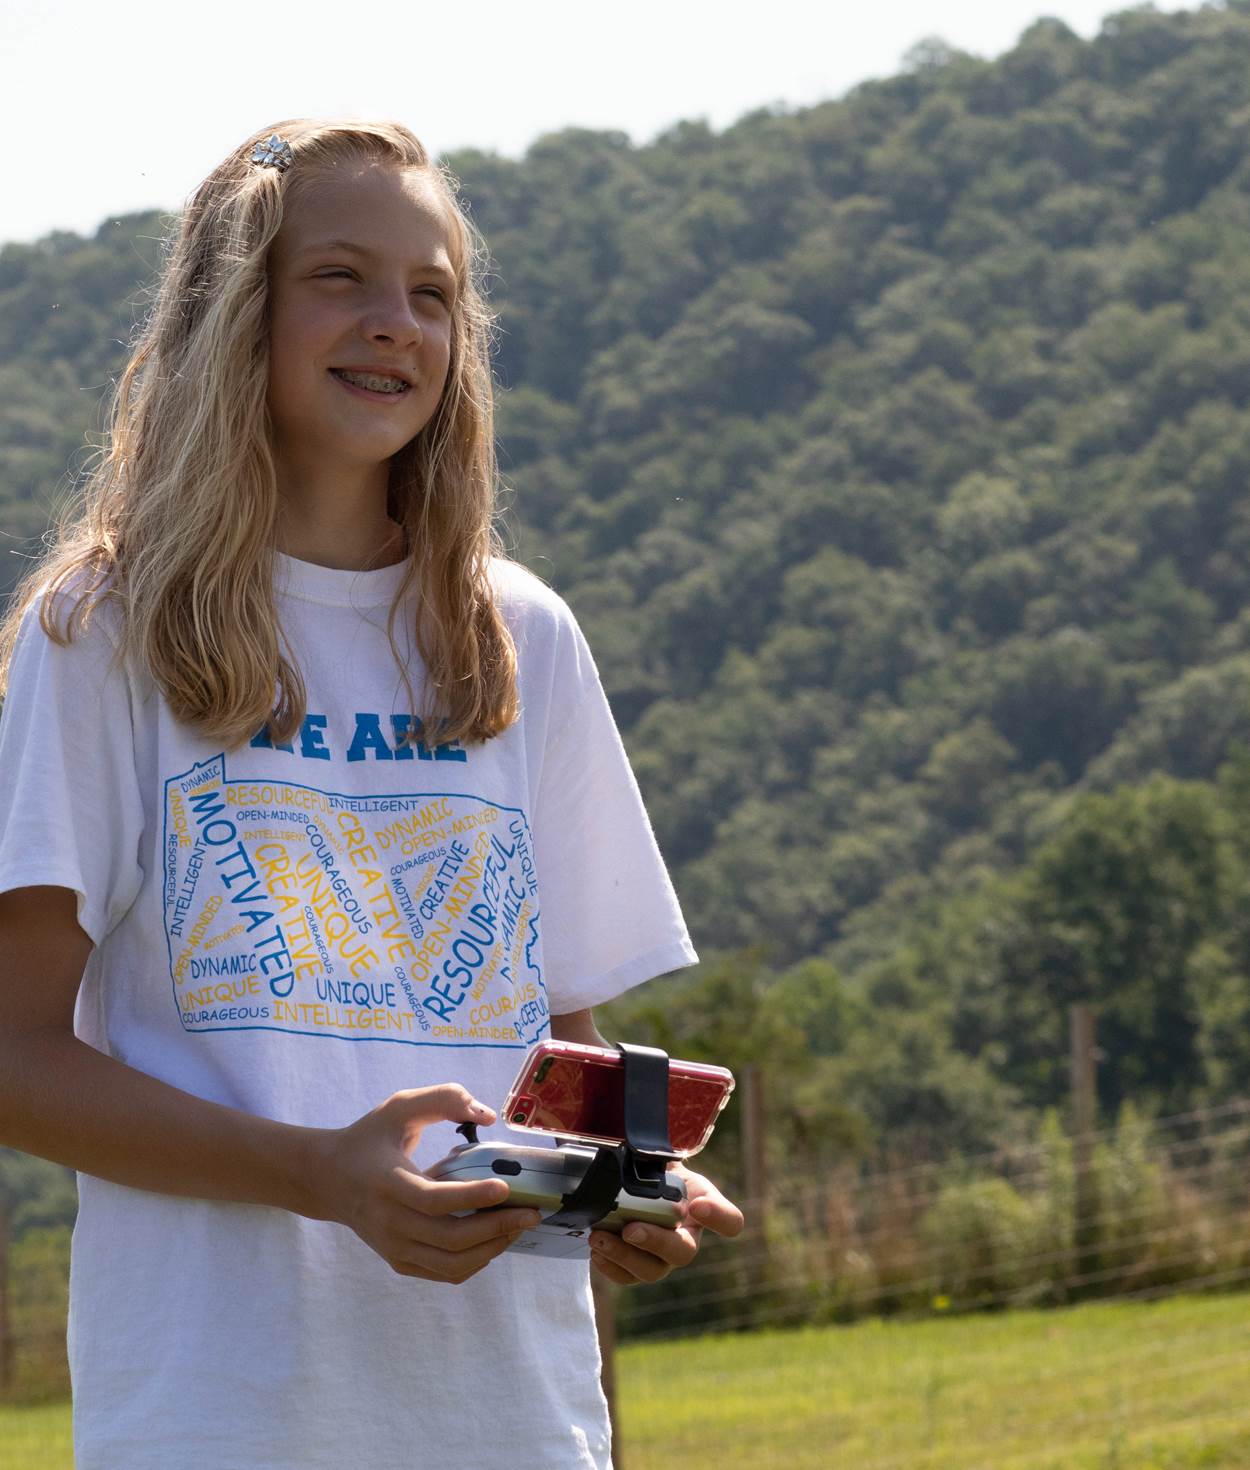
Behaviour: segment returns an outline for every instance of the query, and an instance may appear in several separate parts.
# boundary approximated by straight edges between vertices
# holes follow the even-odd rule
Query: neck
[[[406,554],[402,528],[386,515],[386,464],[355,478],[309,474],[281,485],[276,545],[281,552],[298,559],[337,570],[370,570],[398,563]]]

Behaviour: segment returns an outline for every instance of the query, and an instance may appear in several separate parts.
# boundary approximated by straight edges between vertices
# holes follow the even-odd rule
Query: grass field
[[[1196,1297],[897,1324],[870,1322],[856,1325],[626,1346],[617,1354],[623,1470],[654,1470],[678,1464],[684,1470],[850,1470],[999,1470],[1187,1470],[1191,1467],[1250,1468],[1250,1296]]]
[[[848,1327],[768,1332],[624,1346],[618,1355],[623,1470],[825,1470],[841,1466],[861,1470],[1173,1470],[1250,1468],[1250,1296],[1197,1297],[899,1324],[870,1322]],[[0,1470],[72,1470],[69,1407],[0,1408]]]
[[[68,1403],[19,1408],[0,1406],[0,1470],[72,1470],[73,1460],[70,1409]]]

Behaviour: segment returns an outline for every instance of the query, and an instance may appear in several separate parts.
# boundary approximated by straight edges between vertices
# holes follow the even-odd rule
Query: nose
[[[381,293],[371,299],[361,324],[364,336],[374,341],[388,341],[401,346],[421,343],[423,334],[421,324],[406,287]]]

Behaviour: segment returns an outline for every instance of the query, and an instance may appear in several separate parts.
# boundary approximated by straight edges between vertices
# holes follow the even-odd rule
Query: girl
[[[456,1122],[491,1124],[525,1048],[542,1035],[599,1041],[591,1007],[647,979],[697,961],[586,642],[563,599],[505,555],[495,529],[489,328],[479,274],[484,251],[447,175],[401,125],[292,120],[263,131],[214,169],[184,210],[153,311],[116,391],[108,447],[87,488],[85,510],[22,585],[0,634],[0,773],[0,1142],[81,1170],[68,1329],[78,1470],[395,1470],[609,1465],[608,1427],[585,1267],[501,1253],[535,1217],[500,1203],[504,1181],[457,1185],[421,1172],[456,1143]],[[594,1239],[595,1266],[616,1282],[656,1279],[694,1257],[702,1227],[735,1236],[743,1217],[707,1180],[687,1172],[690,1207],[680,1229]]]

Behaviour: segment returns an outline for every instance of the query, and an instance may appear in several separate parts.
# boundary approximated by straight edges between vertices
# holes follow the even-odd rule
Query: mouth
[[[379,402],[392,402],[400,400],[412,390],[412,384],[396,374],[371,373],[346,369],[333,368],[328,371],[348,390],[364,398]]]

